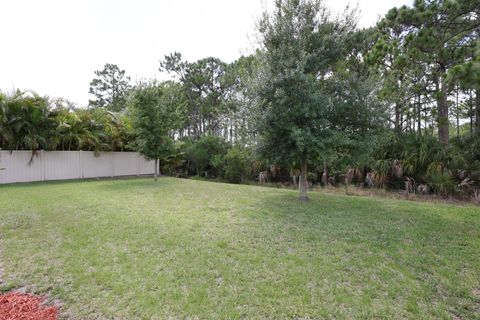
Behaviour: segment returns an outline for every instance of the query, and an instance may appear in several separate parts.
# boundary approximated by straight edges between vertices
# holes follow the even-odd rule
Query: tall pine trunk
[[[395,107],[395,115],[394,124],[394,128],[397,133],[401,133],[401,108],[399,104],[400,103],[396,103],[394,109]]]
[[[472,90],[470,90],[469,95],[469,109],[470,127],[470,136],[473,136],[473,99]]]
[[[322,182],[322,184],[325,186],[329,185],[328,184],[328,172],[327,161],[324,161],[323,164]]]
[[[154,167],[155,165],[154,174],[154,181],[157,181],[158,179],[158,173],[159,161],[160,160],[156,159],[155,160]]]
[[[437,110],[438,116],[437,120],[438,128],[438,137],[440,142],[444,145],[448,145],[449,141],[449,127],[448,110],[447,89],[446,80],[444,76],[445,71],[444,67],[441,67],[442,75],[439,82],[437,82]]]
[[[417,118],[417,129],[418,133],[421,137],[422,133],[421,122],[421,96],[419,95],[418,94],[416,106]]]
[[[476,97],[475,116],[475,130],[474,132],[476,136],[480,136],[480,89],[476,89]]]
[[[457,137],[460,136],[460,123],[459,106],[459,90],[457,86],[456,95],[456,121]]]
[[[299,185],[299,193],[300,191],[299,199],[303,201],[308,201],[307,188],[308,190],[307,173],[307,163],[306,161],[302,161],[301,166],[301,171]]]

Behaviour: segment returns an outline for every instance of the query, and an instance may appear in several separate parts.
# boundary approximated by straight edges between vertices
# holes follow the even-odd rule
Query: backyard
[[[0,223],[2,276],[0,289],[5,292],[21,288],[48,297],[51,302],[61,303],[60,313],[63,318],[77,319],[250,318],[438,318],[476,319],[480,313],[480,209],[473,207],[373,198],[312,193],[310,202],[299,203],[297,191],[169,178],[162,178],[156,183],[150,179],[139,179],[37,183],[0,186]]]

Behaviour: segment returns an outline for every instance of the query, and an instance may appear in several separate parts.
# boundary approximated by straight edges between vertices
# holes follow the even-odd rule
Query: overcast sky
[[[132,79],[161,77],[158,72],[159,61],[164,55],[176,51],[181,52],[185,59],[192,61],[209,56],[217,57],[227,62],[233,61],[243,53],[251,52],[254,45],[254,28],[256,20],[264,9],[272,9],[274,0],[58,0],[2,0],[0,6],[0,30],[2,30],[0,56],[0,90],[9,92],[14,88],[35,90],[39,94],[66,98],[82,106],[86,105],[90,96],[88,92],[90,82],[94,76],[94,70],[102,69],[105,63],[113,63],[126,70]],[[359,25],[364,28],[375,24],[379,16],[387,12],[391,7],[411,4],[414,0],[358,0],[361,11]],[[324,0],[334,13],[340,11],[350,2],[347,0]]]

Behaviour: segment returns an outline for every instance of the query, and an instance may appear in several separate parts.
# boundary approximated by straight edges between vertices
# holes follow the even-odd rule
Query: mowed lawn
[[[310,203],[298,203],[296,191],[168,178],[162,178],[156,183],[149,179],[66,182],[0,186],[0,228],[2,247],[1,260],[4,268],[3,283],[0,287],[3,291],[24,287],[62,302],[62,314],[70,319],[150,319],[183,318],[214,319],[314,318],[357,319],[373,318],[390,319],[480,319],[480,208],[373,198],[312,193]]]

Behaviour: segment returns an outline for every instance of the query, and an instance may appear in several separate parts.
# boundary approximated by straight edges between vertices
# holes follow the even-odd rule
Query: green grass
[[[165,178],[156,182],[144,179],[25,184],[0,187],[0,227],[4,276],[3,290],[26,286],[32,290],[63,302],[62,314],[74,319],[256,318],[425,319],[480,319],[480,210],[476,208],[396,200],[312,193],[310,203],[299,203],[296,192],[289,190]]]

